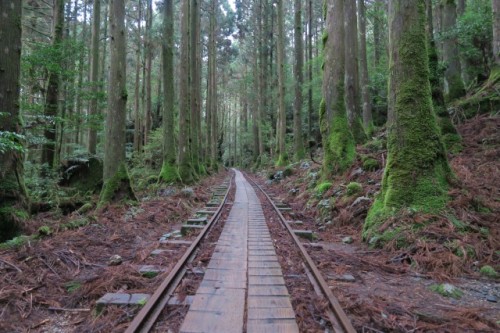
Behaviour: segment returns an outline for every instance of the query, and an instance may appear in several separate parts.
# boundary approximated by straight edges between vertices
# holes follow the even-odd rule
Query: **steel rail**
[[[208,232],[220,217],[223,208],[227,200],[227,198],[232,187],[232,183],[234,178],[234,171],[230,179],[228,188],[221,204],[207,223],[206,227],[200,233],[177,263],[169,274],[156,290],[151,297],[140,311],[135,317],[125,332],[126,333],[149,332],[154,325],[163,309],[166,306],[176,287],[186,272],[185,266],[192,258],[201,241],[208,233]]]
[[[342,308],[337,298],[333,294],[328,285],[306,250],[299,239],[295,234],[278,208],[270,197],[262,187],[248,177],[245,177],[253,184],[264,194],[268,201],[269,201],[280,218],[282,224],[287,230],[300,250],[302,256],[320,288],[328,300],[337,320],[344,332],[351,333],[357,333],[351,322]],[[332,323],[335,329],[335,323]]]

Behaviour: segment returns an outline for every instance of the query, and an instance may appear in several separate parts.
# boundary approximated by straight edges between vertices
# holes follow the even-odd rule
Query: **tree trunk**
[[[313,5],[312,7],[313,0],[308,0],[309,5],[308,12],[309,16],[308,29],[308,80],[309,84],[308,89],[308,139],[312,141],[313,135],[313,129],[312,129],[314,109],[313,102],[313,89],[312,84],[313,86]]]
[[[199,0],[191,0],[191,4],[190,9],[191,13],[190,22],[191,26],[190,33],[190,82],[191,124],[190,147],[193,170],[195,174],[203,174],[200,163],[200,141],[199,124],[201,112],[201,90],[200,86],[201,82],[201,78],[199,68],[199,63],[200,23],[200,7]]]
[[[323,141],[324,158],[323,161],[323,178],[327,178],[336,173],[341,173],[351,166],[355,158],[355,142],[349,127],[344,97],[345,93],[344,85],[345,63],[344,6],[344,0],[328,0],[326,10],[326,33],[323,40],[324,52],[323,97],[320,108],[320,125]]]
[[[190,127],[190,59],[190,32],[189,28],[190,24],[190,0],[182,0],[181,27],[180,73],[179,96],[179,136],[178,140],[179,146],[179,156],[178,160],[179,166],[179,172],[182,182],[188,184],[194,182],[190,150],[190,141],[189,143],[191,125]]]
[[[0,1],[0,45],[2,45],[2,55],[0,59],[0,110],[4,113],[0,122],[0,132],[7,132],[13,136],[21,133],[21,121],[19,111],[20,78],[21,38],[22,33],[21,28],[22,2],[17,0]],[[5,150],[1,141],[0,144],[0,180],[0,242],[7,240],[15,236],[21,220],[27,218],[28,198],[25,190],[23,164],[24,159],[20,140],[16,138],[8,141],[17,148],[9,147]]]
[[[146,104],[144,116],[144,143],[148,144],[149,134],[152,128],[152,82],[151,78],[152,70],[153,50],[152,33],[152,23],[153,15],[152,0],[147,0],[146,28],[146,38],[145,42],[146,50],[145,48],[146,56],[146,64],[145,68],[146,72],[145,78],[145,85],[146,91],[145,100]]]
[[[493,48],[494,60],[494,64],[496,67],[500,66],[500,1],[498,0],[492,0],[493,25]]]
[[[134,94],[134,152],[140,153],[142,145],[142,126],[140,110],[140,83],[141,61],[141,31],[142,9],[142,4],[141,0],[138,0],[138,14],[136,22],[137,26],[136,65],[135,77]]]
[[[177,168],[175,144],[174,118],[175,108],[174,79],[174,12],[173,0],[165,0],[164,4],[163,29],[163,54],[163,85],[164,89],[163,93],[164,97],[163,108],[163,160],[162,169],[160,175],[160,180],[167,183],[176,181],[180,179]]]
[[[351,130],[356,142],[360,143],[366,140],[366,135],[363,128],[362,123],[361,95],[359,81],[358,50],[358,37],[357,24],[356,1],[345,1],[344,5],[345,17],[345,94],[348,119]]]
[[[216,40],[217,18],[218,0],[211,0],[210,20],[209,41],[209,69],[208,67],[209,75],[208,74],[209,80],[207,102],[207,109],[209,108],[208,113],[210,117],[207,125],[207,129],[209,158],[209,166],[216,171],[217,167],[217,110],[217,59],[216,44]]]
[[[382,37],[382,19],[380,14],[383,9],[384,4],[382,0],[375,0],[374,6],[375,10],[374,21],[373,25],[374,43],[374,64],[377,69],[380,64],[381,59],[383,50]]]
[[[56,135],[56,116],[58,115],[59,101],[60,73],[57,69],[55,70],[49,71],[49,76],[47,92],[44,111],[44,115],[50,120],[50,125],[44,131],[44,135],[47,142],[43,145],[42,156],[42,163],[47,164],[50,169],[52,169],[56,163],[55,159]],[[58,50],[63,39],[64,25],[64,0],[55,0],[53,10],[53,42],[52,47]]]
[[[279,109],[277,133],[278,140],[277,163],[276,161],[277,166],[284,166],[288,164],[288,155],[286,149],[286,121],[285,98],[285,91],[284,48],[285,41],[284,26],[284,15],[283,0],[277,0],[278,20],[278,41],[277,55],[278,77],[278,97]]]
[[[88,150],[90,154],[96,154],[97,140],[97,130],[98,122],[96,121],[98,116],[98,97],[97,95],[99,91],[99,49],[100,27],[100,0],[94,0],[93,9],[93,15],[92,38],[91,45],[92,53],[90,73],[91,89],[91,96],[89,112],[90,123],[88,143]]]
[[[126,164],[125,145],[127,89],[126,88],[126,48],[125,7],[124,0],[110,0],[110,44],[110,66],[108,96],[108,109],[106,114],[105,137],[104,154],[103,175],[104,185],[101,193],[100,202],[100,206],[123,199],[127,200],[129,199],[136,200],[135,196],[132,190]]]
[[[294,151],[295,159],[299,161],[304,158],[305,154],[302,130],[302,106],[303,104],[302,89],[304,78],[303,72],[304,64],[303,36],[302,31],[302,0],[294,0],[295,20],[295,30],[294,34],[295,46],[295,66],[294,70],[295,74],[295,93],[294,116]]]
[[[426,212],[437,212],[443,209],[448,200],[447,191],[447,178],[451,172],[447,162],[445,151],[436,122],[432,106],[429,78],[427,46],[425,27],[425,0],[389,0],[390,62],[388,128],[388,151],[387,162],[382,183],[382,189],[370,210],[364,225],[363,238],[367,240],[380,234],[380,226],[389,218],[401,210],[410,208]],[[392,233],[395,227],[386,229]]]
[[[359,51],[360,79],[362,98],[363,125],[368,135],[371,135],[373,129],[372,112],[368,68],[367,60],[366,41],[366,17],[365,0],[358,0],[359,26]]]
[[[465,87],[462,78],[460,60],[457,41],[449,37],[444,40],[443,47],[443,59],[447,67],[445,72],[446,88],[447,96],[449,100],[454,100],[465,95]],[[443,10],[443,30],[446,34],[456,27],[456,19],[457,17],[455,0],[442,0],[444,5]]]
[[[76,142],[84,146],[84,137],[83,120],[86,116],[83,114],[82,97],[83,86],[84,76],[83,78],[85,68],[84,64],[85,56],[85,49],[82,49],[79,54],[78,69],[78,75],[76,97],[76,107],[75,114],[76,112],[77,121]],[[83,0],[84,5],[83,6],[84,11],[83,14],[83,23],[81,36],[81,40],[85,43],[87,42],[87,12],[88,0]]]

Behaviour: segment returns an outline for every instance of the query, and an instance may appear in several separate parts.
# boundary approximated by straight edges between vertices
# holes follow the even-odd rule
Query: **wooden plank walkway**
[[[244,326],[245,306],[247,311],[246,331],[250,333],[281,332],[299,332],[294,313],[271,238],[258,197],[253,189],[240,172],[236,170],[236,192],[235,201],[204,277],[181,327],[182,333],[209,332],[218,333],[243,332]]]

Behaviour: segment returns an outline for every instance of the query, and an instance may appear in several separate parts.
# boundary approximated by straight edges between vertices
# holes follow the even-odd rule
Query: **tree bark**
[[[125,7],[124,0],[110,0],[110,40],[111,44],[110,49],[110,66],[108,96],[108,108],[106,116],[103,175],[104,185],[101,192],[100,203],[100,207],[114,201],[125,199],[137,200],[132,190],[126,164],[125,146],[126,142],[125,132],[126,130],[126,105],[127,101],[126,76],[126,43],[125,14]]]
[[[349,127],[344,97],[345,97],[344,79],[345,71],[345,41],[344,18],[344,0],[328,0],[326,10],[326,33],[323,40],[324,54],[324,61],[323,84],[322,90],[323,98],[320,107],[320,129],[322,134],[324,155],[322,172],[323,178],[327,179],[334,174],[341,173],[351,166],[355,158],[355,140]]]
[[[371,135],[373,126],[371,101],[368,70],[366,44],[366,17],[365,0],[358,0],[358,9],[359,17],[358,21],[359,25],[359,49],[360,81],[362,97],[362,102],[363,124],[368,135]]]
[[[496,67],[500,66],[500,1],[498,0],[492,0],[493,25],[493,46],[494,64]]]
[[[174,11],[173,0],[165,0],[164,4],[163,21],[163,48],[162,52],[163,66],[163,95],[164,99],[163,106],[163,160],[162,169],[160,175],[160,180],[167,183],[177,181],[180,179],[177,168],[177,163],[175,146],[174,118],[175,108],[174,79]]]
[[[152,71],[153,49],[152,34],[152,25],[153,15],[152,0],[147,0],[146,27],[145,54],[146,60],[145,69],[146,73],[145,78],[145,88],[146,92],[145,99],[145,103],[146,105],[144,115],[144,143],[147,144],[149,139],[149,134],[152,128],[152,81],[151,77]]]
[[[19,223],[22,219],[27,218],[28,200],[25,188],[24,179],[22,141],[14,136],[21,133],[21,122],[19,110],[20,80],[21,34],[22,1],[16,0],[0,1],[0,45],[2,45],[2,55],[0,59],[0,109],[2,113],[0,124],[0,132],[8,132],[12,139],[7,139],[11,144],[15,145],[16,149],[12,147],[3,148],[3,137],[0,143],[0,242],[12,238],[16,233],[19,227]]]
[[[179,147],[179,155],[178,159],[179,169],[179,174],[182,182],[188,184],[194,181],[190,150],[190,116],[190,56],[190,0],[182,0],[181,27],[180,73],[179,94],[179,135],[178,139]]]
[[[191,123],[190,148],[194,174],[203,174],[200,162],[200,129],[199,125],[201,118],[201,81],[199,57],[200,49],[199,45],[200,41],[200,7],[199,0],[191,0],[190,9],[190,22],[191,26],[190,33],[190,83]]]
[[[350,128],[356,142],[360,143],[366,140],[366,136],[362,124],[361,94],[359,82],[358,48],[357,14],[356,11],[356,1],[351,0],[344,3],[345,19],[345,77],[345,94],[347,114]]]
[[[460,59],[459,54],[457,41],[449,36],[444,39],[443,48],[443,59],[447,67],[445,73],[446,87],[447,96],[449,100],[454,100],[465,95],[465,87],[462,79]],[[446,34],[456,27],[456,21],[457,17],[455,0],[442,0],[444,5],[443,10],[443,29]]]
[[[140,102],[141,98],[140,93],[140,83],[141,61],[141,31],[142,9],[142,1],[138,0],[138,15],[136,20],[137,28],[136,63],[134,94],[134,152],[139,153],[141,152],[143,139],[142,130],[142,126],[140,110]]]
[[[49,76],[47,92],[44,110],[44,115],[49,119],[50,124],[44,131],[44,135],[47,142],[43,145],[42,156],[42,164],[47,164],[50,169],[54,168],[56,156],[55,154],[56,142],[56,116],[58,115],[59,103],[60,78],[60,72],[57,68],[56,70],[49,71]],[[58,50],[63,39],[64,25],[64,0],[55,0],[53,10],[53,40],[52,47]]]
[[[210,91],[209,90],[210,103],[207,103],[210,108],[210,121],[207,125],[207,129],[210,129],[208,136],[210,156],[210,167],[216,171],[218,163],[217,154],[218,149],[217,134],[218,130],[217,123],[218,106],[217,101],[217,96],[218,92],[217,87],[217,58],[216,41],[218,0],[211,0],[209,43],[209,57],[210,61],[209,68],[210,73],[209,77]]]
[[[380,227],[389,218],[401,210],[410,208],[427,212],[439,212],[445,205],[448,200],[447,191],[447,179],[451,172],[447,162],[446,153],[440,136],[432,106],[429,78],[427,46],[425,27],[425,0],[389,0],[390,63],[388,125],[388,151],[387,162],[382,183],[382,190],[370,210],[364,225],[363,238],[367,240],[374,236],[380,236]],[[395,229],[390,228],[390,233]]]
[[[295,20],[294,38],[295,42],[295,66],[294,70],[296,79],[295,84],[295,93],[294,116],[294,151],[295,159],[299,161],[304,158],[305,154],[302,130],[302,107],[303,103],[302,90],[304,79],[303,71],[304,67],[304,58],[302,26],[302,0],[294,0]]]
[[[277,0],[278,20],[278,46],[277,55],[278,77],[278,97],[279,109],[277,135],[278,139],[277,166],[284,166],[288,164],[288,155],[286,149],[285,134],[286,136],[286,121],[285,98],[285,93],[284,48],[285,41],[284,28],[284,15],[283,0]]]
[[[309,5],[308,10],[309,19],[308,26],[308,80],[309,84],[308,91],[308,139],[312,141],[313,135],[313,129],[312,129],[314,109],[313,102],[313,86],[312,88],[313,82],[313,11],[312,0],[308,0]]]
[[[92,37],[91,46],[92,52],[90,77],[91,85],[91,95],[89,113],[90,122],[89,126],[88,150],[90,154],[96,154],[97,140],[97,130],[98,122],[96,121],[98,116],[98,97],[97,95],[99,91],[99,48],[100,26],[100,0],[94,0],[93,9],[93,16]]]

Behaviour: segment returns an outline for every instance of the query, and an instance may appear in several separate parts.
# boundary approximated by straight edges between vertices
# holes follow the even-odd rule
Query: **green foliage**
[[[448,284],[434,284],[429,287],[430,290],[436,292],[441,295],[446,297],[450,297],[455,299],[459,299],[463,296],[463,292],[459,289]]]
[[[292,167],[291,166],[287,166],[283,171],[283,175],[284,177],[288,177],[292,176],[294,172]]]
[[[333,184],[330,182],[323,182],[316,186],[315,190],[317,196],[322,196],[325,192],[329,190]]]
[[[61,227],[63,229],[71,230],[79,228],[85,226],[89,224],[89,219],[87,218],[79,218],[81,219],[77,219],[67,222],[69,223],[62,224]]]
[[[491,278],[497,278],[499,275],[493,267],[488,265],[486,265],[480,268],[480,274]]]
[[[24,163],[25,171],[25,183],[29,196],[33,202],[43,202],[48,204],[51,206],[58,206],[62,200],[74,194],[74,189],[68,188],[62,188],[57,184],[62,180],[57,170],[52,169],[51,170],[47,164],[42,165],[28,161]]]
[[[0,249],[18,248],[26,244],[33,239],[31,236],[21,235],[14,238],[3,243],[0,243]]]
[[[363,165],[363,169],[366,171],[374,171],[379,169],[380,167],[379,162],[375,159],[368,156],[364,156],[362,157]]]
[[[68,293],[72,293],[76,291],[81,288],[82,285],[81,282],[77,281],[72,281],[65,283],[65,287]]]
[[[48,236],[52,234],[52,231],[50,227],[48,226],[41,226],[38,230],[38,234],[41,236]]]
[[[158,272],[149,271],[141,273],[142,276],[148,278],[153,278],[157,276],[158,274]]]
[[[14,132],[4,131],[0,131],[0,154],[4,154],[12,151],[22,153],[26,151],[23,144],[26,138],[25,136]]]
[[[371,140],[364,144],[364,147],[371,151],[372,152],[378,152],[383,150],[387,148],[386,147],[387,143],[385,139],[381,138],[375,138]]]
[[[362,185],[359,183],[355,182],[351,182],[347,185],[346,190],[346,194],[350,196],[353,195],[357,194],[362,192]]]

